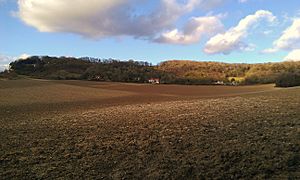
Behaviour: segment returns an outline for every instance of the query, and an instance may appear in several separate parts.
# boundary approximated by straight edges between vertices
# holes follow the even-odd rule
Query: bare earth
[[[257,178],[300,179],[300,88],[277,89],[270,85],[235,87],[213,86],[146,85],[142,84],[105,83],[78,81],[52,81],[30,80],[17,80],[15,81],[0,81],[0,179],[42,179],[46,178],[77,179],[90,178],[105,179],[234,179],[242,178],[247,179]]]

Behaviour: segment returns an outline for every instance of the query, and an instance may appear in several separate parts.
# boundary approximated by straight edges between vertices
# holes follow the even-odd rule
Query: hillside
[[[90,80],[103,81],[144,83],[153,78],[159,78],[161,83],[168,84],[215,84],[219,81],[219,84],[266,84],[271,83],[284,84],[284,86],[291,86],[300,85],[300,62],[287,62],[275,63],[253,64],[234,64],[215,62],[182,61],[176,60],[166,61],[154,66],[150,63],[141,61],[123,61],[111,59],[79,58],[58,57],[40,56],[33,56],[26,59],[21,59],[11,63],[9,73],[13,74],[24,75],[37,78],[54,79],[61,79]]]
[[[233,64],[214,62],[204,62],[188,61],[173,60],[169,61],[166,61],[159,64],[157,68],[162,71],[175,74],[178,77],[185,79],[209,79],[213,81],[226,81],[228,77],[244,77],[247,71],[251,68],[251,64]]]
[[[290,73],[294,77],[298,84],[300,84],[300,62],[286,62],[274,63],[252,64],[234,64],[214,62],[204,62],[188,61],[173,60],[169,61],[163,62],[156,67],[161,71],[169,73],[175,74],[175,76],[183,79],[200,80],[208,80],[212,82],[219,81],[223,81],[240,80],[242,84],[261,84],[274,83],[284,74]]]

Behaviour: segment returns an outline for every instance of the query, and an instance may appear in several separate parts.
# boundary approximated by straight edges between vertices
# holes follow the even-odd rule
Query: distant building
[[[96,81],[102,81],[105,79],[100,75],[95,75],[91,77],[90,76],[89,80]]]
[[[217,85],[222,85],[226,84],[222,81],[218,81],[213,84]]]
[[[160,79],[158,78],[152,78],[148,80],[149,83],[154,84],[160,84]]]

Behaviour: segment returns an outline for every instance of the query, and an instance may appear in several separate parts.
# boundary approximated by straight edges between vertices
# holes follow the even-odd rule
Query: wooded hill
[[[133,82],[142,83],[147,82],[151,78],[159,78],[161,83],[170,84],[216,84],[216,82],[221,82],[225,84],[229,84],[235,81],[239,84],[252,84],[277,83],[279,86],[279,82],[286,84],[300,85],[300,62],[287,62],[275,63],[253,64],[234,64],[214,62],[179,61],[178,60],[166,61],[154,66],[150,63],[141,61],[122,61],[111,59],[101,59],[85,57],[86,58],[55,57],[43,56],[33,56],[26,59],[21,59],[14,62],[10,63],[10,70],[1,74],[16,74],[29,76],[37,78],[54,79],[66,79],[89,80],[105,81],[128,82]]]
[[[300,73],[300,62],[287,62],[273,63],[251,64],[233,64],[214,62],[205,62],[187,61],[183,61],[173,60],[171,61],[167,61],[159,64],[157,67],[161,71],[174,74],[178,78],[194,80],[205,79],[209,79],[213,81],[211,82],[220,81],[227,82],[232,80],[239,81],[238,84],[260,84],[275,83],[283,74],[285,75],[290,74],[291,76],[295,76],[296,81],[300,81],[299,77]]]

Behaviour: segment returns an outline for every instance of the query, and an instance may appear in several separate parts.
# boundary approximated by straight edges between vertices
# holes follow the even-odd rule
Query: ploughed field
[[[111,179],[182,179],[221,178],[225,179],[252,178],[300,179],[300,88],[279,89],[269,85],[247,86],[236,87],[230,86],[194,86],[105,83],[81,81],[50,81],[27,79],[28,80],[0,81],[0,179],[59,178],[65,179],[84,178]]]

